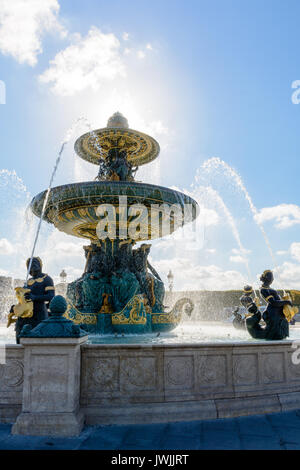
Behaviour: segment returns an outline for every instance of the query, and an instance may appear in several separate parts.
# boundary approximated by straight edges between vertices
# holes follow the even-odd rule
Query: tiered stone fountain
[[[163,281],[148,260],[151,245],[146,243],[136,244],[164,236],[164,229],[167,225],[171,233],[186,222],[190,222],[196,218],[198,205],[192,198],[180,192],[159,186],[135,181],[134,176],[139,166],[153,161],[159,154],[159,144],[151,137],[143,133],[129,129],[127,121],[120,113],[115,113],[108,121],[107,127],[84,134],[75,142],[75,151],[81,158],[99,166],[98,176],[92,181],[64,185],[52,188],[44,214],[44,219],[65,233],[90,240],[90,244],[84,247],[86,262],[84,272],[80,278],[69,284],[67,293],[68,305],[66,316],[92,333],[145,333],[170,330],[177,326],[185,308],[190,313],[193,307],[192,302],[186,298],[179,300],[170,312],[165,312],[163,302],[165,291]],[[35,215],[41,217],[46,190],[32,200],[31,207]]]

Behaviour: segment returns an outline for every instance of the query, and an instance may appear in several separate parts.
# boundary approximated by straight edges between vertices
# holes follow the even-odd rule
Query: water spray
[[[252,213],[254,220],[261,232],[271,257],[273,264],[273,269],[276,269],[277,265],[276,261],[270,242],[263,226],[259,219],[259,213],[252,200],[244,184],[240,175],[228,164],[224,161],[217,157],[213,157],[204,162],[202,166],[203,170],[210,171],[219,168],[226,172],[231,178],[244,195]],[[278,273],[279,281],[281,276]],[[282,289],[285,294],[285,291],[282,287]]]
[[[52,186],[54,178],[61,160],[62,155],[68,142],[69,142],[78,123],[81,121],[88,122],[85,118],[81,117],[75,121],[75,122],[67,132],[60,149],[53,169],[48,187],[45,196],[41,213],[35,237],[31,254],[27,270],[25,285],[27,287],[28,280],[35,251],[40,231],[42,222],[48,201]]]

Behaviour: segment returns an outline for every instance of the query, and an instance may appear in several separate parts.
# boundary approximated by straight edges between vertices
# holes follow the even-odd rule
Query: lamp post
[[[67,282],[66,281],[67,274],[64,269],[63,269],[60,274],[60,281],[63,283]]]
[[[169,287],[169,291],[172,292],[173,288],[174,276],[171,270],[169,270],[169,272],[167,276]]]

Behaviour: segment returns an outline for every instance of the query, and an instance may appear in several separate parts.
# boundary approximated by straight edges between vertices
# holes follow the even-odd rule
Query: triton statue
[[[267,303],[267,307],[263,315],[263,319],[266,325],[264,328],[260,323],[262,316],[257,304],[257,299],[253,300],[252,295],[253,291],[251,287],[247,286],[248,288],[244,294],[240,299],[243,306],[245,306],[251,315],[246,318],[246,326],[249,333],[254,339],[279,340],[284,339],[289,336],[289,322],[293,316],[297,313],[298,309],[292,306],[291,300],[289,296],[285,296],[282,300],[278,293],[278,292],[270,287],[274,279],[272,271],[266,269],[260,277],[262,284],[260,291],[262,297]]]
[[[239,307],[236,307],[233,312],[234,318],[232,323],[235,329],[244,330],[246,329],[245,318],[240,312],[239,309],[240,311]]]
[[[24,325],[30,325],[33,329],[42,321],[48,317],[46,303],[49,303],[55,294],[53,281],[51,277],[42,272],[42,260],[38,257],[34,257],[31,264],[30,273],[32,277],[28,280],[27,285],[22,288],[16,288],[16,292],[19,303],[11,307],[7,326],[9,326],[12,322],[16,322],[15,328],[16,334],[16,341],[18,344],[21,331]],[[28,259],[26,263],[27,269],[31,259]]]

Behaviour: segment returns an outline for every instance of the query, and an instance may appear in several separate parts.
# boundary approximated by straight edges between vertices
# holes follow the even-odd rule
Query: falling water
[[[27,283],[31,267],[32,261],[37,243],[41,227],[42,222],[46,208],[52,186],[53,181],[55,176],[64,151],[66,145],[69,141],[79,122],[86,121],[84,117],[79,117],[67,132],[60,149],[53,169],[48,187],[45,196],[41,213],[36,233],[31,254],[30,259],[28,266],[26,278],[25,285],[27,285]]]
[[[267,247],[271,256],[273,262],[273,266],[276,267],[276,262],[275,257],[268,238],[265,231],[263,226],[259,220],[259,214],[257,209],[254,204],[239,174],[229,165],[218,157],[213,157],[208,160],[202,165],[202,169],[209,172],[213,171],[219,168],[229,176],[241,192],[243,193],[253,215],[254,220],[259,228],[264,238]]]
[[[245,255],[247,251],[242,244],[238,230],[234,219],[231,213],[221,197],[218,192],[211,187],[198,186],[194,189],[194,193],[195,197],[201,199],[208,198],[216,203],[224,214],[227,220],[232,231],[232,233],[235,239],[243,258],[243,262],[245,263],[249,279],[249,280],[253,279],[251,273],[248,260]],[[196,182],[198,179],[196,176]]]
[[[80,117],[79,120],[83,122],[89,129],[92,136],[92,143],[94,146],[99,152],[102,157],[103,155],[103,151],[98,139],[98,137],[94,130],[93,130],[91,125],[87,118],[83,117]]]

